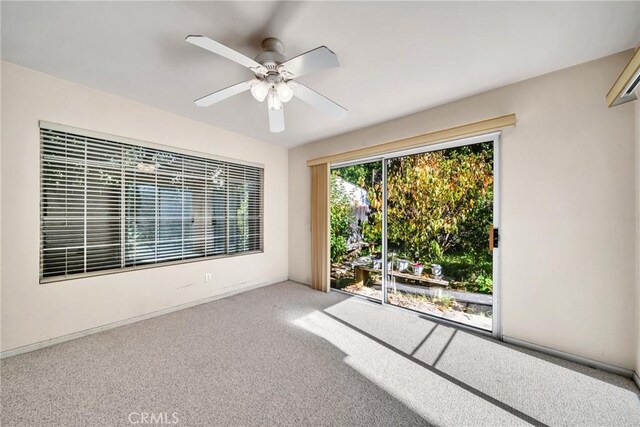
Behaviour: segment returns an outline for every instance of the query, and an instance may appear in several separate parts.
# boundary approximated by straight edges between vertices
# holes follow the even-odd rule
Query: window
[[[90,273],[127,269],[160,263],[193,260],[201,258],[249,253],[263,250],[263,168],[168,151],[123,142],[117,137],[109,138],[89,136],[55,125],[41,128],[41,281],[52,281]]]

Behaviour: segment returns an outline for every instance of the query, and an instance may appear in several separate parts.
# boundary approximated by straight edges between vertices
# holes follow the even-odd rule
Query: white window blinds
[[[41,128],[41,257],[40,278],[46,281],[108,270],[132,268],[159,263],[192,260],[207,257],[263,251],[263,168],[194,156],[45,128]]]

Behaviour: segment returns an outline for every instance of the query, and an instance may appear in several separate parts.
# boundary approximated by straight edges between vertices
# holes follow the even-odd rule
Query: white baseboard
[[[587,358],[558,350],[535,344],[515,338],[504,336],[502,338],[504,342],[527,348],[533,350],[583,365],[630,378],[634,377],[634,373],[632,370],[603,362],[597,361]],[[634,379],[638,385],[637,374]]]
[[[33,351],[100,332],[170,313],[203,304],[255,289],[270,285],[287,281],[287,277],[280,280],[266,282],[235,289],[202,299],[137,316],[96,327],[49,339],[0,352],[0,359],[1,359]]]

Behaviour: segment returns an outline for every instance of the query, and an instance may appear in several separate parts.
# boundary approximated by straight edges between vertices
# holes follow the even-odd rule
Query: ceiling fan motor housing
[[[262,43],[263,52],[256,56],[255,60],[265,66],[270,71],[277,71],[276,66],[286,61],[286,57],[284,55],[284,45],[278,38],[265,38]]]

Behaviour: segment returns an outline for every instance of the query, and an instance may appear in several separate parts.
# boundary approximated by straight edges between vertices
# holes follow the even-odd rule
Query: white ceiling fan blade
[[[284,109],[268,109],[269,115],[270,132],[274,133],[278,133],[284,131]]]
[[[243,92],[251,89],[251,84],[252,80],[242,82],[217,91],[198,99],[194,101],[196,105],[201,107],[205,107],[209,106],[233,96]]]
[[[294,95],[312,106],[337,119],[341,119],[345,117],[348,111],[344,108],[331,100],[298,82],[293,82],[292,86],[294,87]]]
[[[254,60],[224,45],[205,36],[197,35],[188,35],[185,40],[189,43],[217,54],[262,74],[267,73],[263,66]]]
[[[340,64],[337,57],[334,52],[333,52],[325,46],[321,46],[312,50],[292,58],[282,64],[287,71],[295,77],[297,77],[330,68],[338,67]]]

